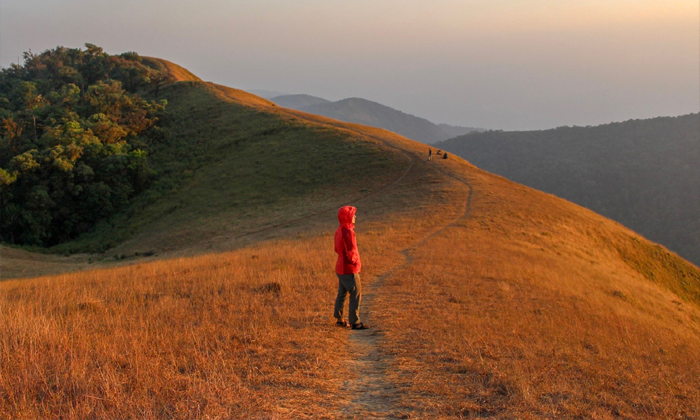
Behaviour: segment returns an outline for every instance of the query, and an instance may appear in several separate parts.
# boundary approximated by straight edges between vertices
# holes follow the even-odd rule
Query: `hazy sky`
[[[591,125],[629,119],[700,112],[700,2],[696,0],[217,0],[0,0],[0,65],[6,67],[29,49],[37,53],[56,46],[81,47],[87,42],[97,44],[112,54],[131,51],[172,60],[206,80],[242,89],[262,89],[315,95],[334,100],[350,97],[363,97],[436,122],[489,128],[518,129],[550,128],[562,125]]]

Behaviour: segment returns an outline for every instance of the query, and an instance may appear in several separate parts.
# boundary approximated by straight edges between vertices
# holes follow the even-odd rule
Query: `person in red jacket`
[[[336,266],[336,271],[339,281],[339,288],[335,303],[334,316],[337,320],[336,326],[349,327],[353,329],[366,329],[370,327],[360,322],[359,309],[362,297],[362,291],[360,277],[361,261],[354,231],[356,216],[356,208],[351,206],[344,206],[339,209],[338,214],[339,226],[335,233],[335,251],[338,255]],[[350,295],[349,310],[349,325],[343,318],[344,303]]]

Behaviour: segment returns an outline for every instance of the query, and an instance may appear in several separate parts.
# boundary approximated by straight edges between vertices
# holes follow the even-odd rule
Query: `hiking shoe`
[[[334,324],[338,327],[347,328],[351,327],[350,326],[348,322],[343,320],[344,321],[338,321]]]
[[[367,325],[360,322],[361,323],[352,324],[352,329],[355,330],[369,329],[371,327]]]

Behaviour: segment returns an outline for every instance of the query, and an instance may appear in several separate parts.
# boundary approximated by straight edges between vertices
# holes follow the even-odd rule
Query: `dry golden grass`
[[[140,57],[145,61],[153,65],[157,68],[163,71],[166,70],[172,75],[175,81],[201,81],[201,79],[189,71],[182,67],[165,59],[144,56]]]
[[[317,240],[265,244],[232,253],[163,261],[118,268],[20,281],[2,282],[0,341],[3,362],[0,377],[0,418],[202,418],[206,417],[235,418],[259,416],[276,411],[297,418],[334,412],[342,400],[324,398],[338,387],[334,373],[342,370],[341,360],[328,351],[343,341],[343,333],[328,323],[328,287],[333,279],[328,276],[328,249]],[[307,401],[313,413],[296,403],[285,410],[284,399]]]
[[[337,284],[333,271],[335,256],[330,239],[335,228],[333,212],[288,228],[283,233],[295,239],[267,241],[232,252],[152,262],[123,267],[0,283],[0,317],[6,321],[0,327],[2,364],[0,370],[0,417],[19,418],[114,418],[135,417],[158,418],[333,418],[348,397],[337,392],[341,383],[354,374],[343,367],[347,332],[332,326],[332,303]],[[371,200],[359,201],[362,243],[368,275],[400,263],[392,252],[454,218],[460,210],[450,208],[449,184],[436,190],[433,178],[417,170],[405,177],[403,185]],[[425,212],[428,201],[436,204],[434,217],[417,220]],[[383,222],[388,213],[394,216],[390,223]]]
[[[471,216],[425,242],[412,253],[415,260],[387,280],[381,303],[381,323],[387,328],[383,351],[394,355],[397,365],[392,379],[406,389],[405,407],[420,413],[419,418],[465,417],[524,418],[696,418],[700,413],[700,313],[698,301],[684,301],[665,288],[652,283],[620,258],[615,242],[622,236],[633,237],[633,233],[610,221],[574,205],[475,171],[464,175],[475,189]],[[685,269],[697,276],[697,269],[685,262]],[[654,246],[641,238],[638,242]]]
[[[698,418],[700,414],[700,303],[695,292],[700,285],[700,270],[615,223],[575,205],[485,173],[459,159],[424,162],[425,147],[382,130],[342,123],[258,103],[253,104],[262,111],[339,130],[361,142],[381,143],[404,164],[388,178],[376,173],[381,192],[349,203],[358,206],[358,241],[364,262],[363,282],[374,297],[371,308],[382,372],[401,397],[392,412],[416,418]],[[279,204],[290,217],[274,219],[282,225],[266,231],[262,220],[245,227],[258,232],[232,241],[224,228],[210,241],[225,253],[205,254],[206,247],[189,250],[201,254],[108,269],[0,282],[0,418],[366,418],[369,413],[344,392],[364,372],[348,365],[348,352],[363,333],[333,328],[331,315],[336,286],[332,237],[336,224],[334,211],[311,207],[304,196],[298,201]],[[223,100],[251,102],[239,91],[222,89]],[[337,200],[349,200],[346,191],[338,191]],[[392,183],[407,168],[406,176]]]
[[[530,418],[566,417],[693,418],[698,413],[700,310],[648,280],[599,243],[626,232],[622,227],[571,204],[470,169],[464,175],[474,189],[470,216],[442,230],[464,214],[468,189],[419,162],[398,187],[360,203],[358,234],[365,264],[365,283],[390,272],[377,294],[372,315],[381,333],[381,352],[392,360],[386,376],[405,396],[397,410],[421,418],[467,417]],[[330,245],[334,227],[332,214],[289,227],[284,234],[294,239],[262,242],[236,251],[0,284],[3,325],[0,329],[3,362],[0,377],[2,416],[13,418],[55,417],[300,418],[337,418],[351,396],[342,394],[343,382],[363,373],[350,371],[344,361],[348,332],[332,327],[330,317],[336,284],[332,269],[335,256]],[[409,248],[412,260],[406,263],[399,251]]]

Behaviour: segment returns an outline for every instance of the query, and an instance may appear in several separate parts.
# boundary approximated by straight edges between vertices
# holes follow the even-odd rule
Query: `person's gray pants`
[[[359,272],[355,274],[349,274],[345,275],[337,274],[339,281],[339,287],[334,310],[334,317],[338,319],[343,319],[343,315],[344,305],[347,299],[348,294],[350,295],[349,310],[349,320],[350,324],[356,324],[360,322],[359,309],[362,297],[362,290]]]

